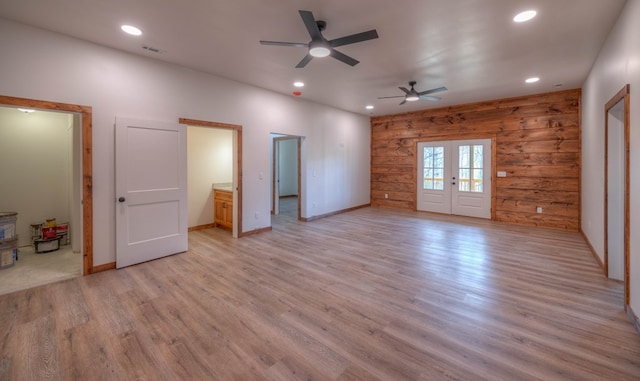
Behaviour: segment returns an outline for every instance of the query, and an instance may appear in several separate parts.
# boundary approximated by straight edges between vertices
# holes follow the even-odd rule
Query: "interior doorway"
[[[273,145],[272,150],[272,215],[278,215],[282,212],[286,212],[299,220],[301,219],[301,205],[302,201],[301,182],[301,137],[288,135],[272,134]]]
[[[230,184],[223,184],[225,189],[231,193],[232,212],[230,217],[231,219],[231,230],[233,238],[238,238],[243,236],[242,229],[243,224],[242,221],[242,187],[243,185],[241,173],[242,167],[242,126],[238,125],[216,122],[197,120],[184,118],[180,118],[179,123],[189,126],[224,130],[232,132],[232,179]],[[210,228],[216,226],[212,224],[210,225],[201,225],[191,230],[199,230],[199,228]],[[212,205],[212,212],[214,208]]]
[[[419,142],[417,146],[418,157],[417,174],[417,210],[482,218],[491,218],[492,194],[492,139],[476,139],[474,140],[460,140]]]
[[[93,117],[91,107],[86,106],[32,99],[0,96],[0,105],[39,110],[46,110],[58,112],[72,113],[80,131],[78,140],[73,144],[77,145],[79,153],[79,168],[74,173],[75,180],[81,189],[78,193],[75,203],[80,213],[76,228],[81,238],[80,246],[82,251],[82,274],[85,275],[113,268],[113,264],[93,266],[93,157],[92,153],[93,147],[91,130]]]
[[[625,85],[605,106],[605,192],[604,209],[605,235],[604,268],[606,276],[613,279],[624,281],[625,285],[625,295],[624,299],[625,310],[630,301],[630,279],[629,232],[630,210],[629,200],[630,180],[630,165],[629,161],[630,145],[629,141],[630,131],[630,98],[629,85]]]

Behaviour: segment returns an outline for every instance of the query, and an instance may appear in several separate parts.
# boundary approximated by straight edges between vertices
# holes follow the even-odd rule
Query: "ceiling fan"
[[[419,92],[414,89],[414,85],[416,85],[417,81],[410,81],[409,84],[411,87],[410,91],[403,87],[398,88],[403,91],[406,95],[394,96],[382,97],[378,97],[378,99],[398,98],[402,97],[406,98],[399,104],[402,105],[409,101],[416,101],[420,99],[424,100],[437,101],[442,98],[428,95],[448,90],[446,87],[441,87]]]
[[[296,66],[296,68],[303,68],[315,57],[325,57],[330,55],[336,59],[351,66],[355,66],[359,61],[334,49],[334,48],[346,45],[365,41],[378,38],[376,29],[331,40],[327,40],[321,33],[326,27],[326,22],[320,20],[316,21],[312,13],[313,12],[300,10],[299,13],[311,37],[311,41],[307,43],[268,41],[261,40],[260,43],[266,45],[300,47],[308,48],[308,53]]]

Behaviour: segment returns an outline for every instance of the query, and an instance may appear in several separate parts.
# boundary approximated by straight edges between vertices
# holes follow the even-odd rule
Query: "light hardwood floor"
[[[623,284],[604,278],[580,234],[414,212],[366,208],[306,223],[287,216],[276,216],[273,231],[235,240],[225,231],[214,229],[192,232],[189,239],[189,252],[119,270],[110,271],[0,296],[0,380],[420,380],[640,380],[640,339],[622,309]]]

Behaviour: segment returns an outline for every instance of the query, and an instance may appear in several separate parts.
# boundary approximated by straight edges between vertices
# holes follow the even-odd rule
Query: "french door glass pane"
[[[473,154],[473,168],[478,169],[482,169],[483,167],[483,146],[481,145],[474,145]]]
[[[444,169],[444,147],[430,146],[428,147],[424,147],[423,154],[423,189],[430,190],[444,190],[444,181],[443,177]]]
[[[465,192],[483,192],[483,145],[476,145],[470,146],[459,146],[459,167],[458,190]]]

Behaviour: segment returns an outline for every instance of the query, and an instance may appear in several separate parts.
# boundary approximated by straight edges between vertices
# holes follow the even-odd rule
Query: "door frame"
[[[604,106],[605,131],[604,146],[604,155],[605,157],[604,170],[605,179],[604,184],[604,262],[603,264],[605,276],[609,277],[609,270],[608,261],[609,257],[608,248],[609,244],[608,229],[608,183],[609,179],[608,168],[609,154],[608,150],[609,116],[609,112],[619,101],[624,100],[624,156],[625,160],[624,177],[625,198],[624,201],[624,307],[626,312],[630,302],[630,247],[629,243],[630,235],[630,142],[630,85],[626,84],[623,88],[616,93]]]
[[[276,206],[279,206],[279,200],[276,200],[276,195],[280,195],[277,189],[277,180],[276,178],[279,171],[277,168],[279,157],[278,158],[279,150],[277,147],[278,142],[288,140],[297,140],[297,180],[298,194],[297,217],[298,220],[302,220],[301,215],[302,196],[301,185],[301,136],[288,135],[284,136],[273,137],[273,154],[272,163],[273,167],[272,172],[272,215],[280,213],[276,210]]]
[[[415,165],[413,172],[416,176],[416,191],[419,179],[417,178],[418,168],[421,164],[421,158],[418,152],[418,144],[423,143],[427,143],[447,141],[474,140],[485,139],[491,139],[491,205],[490,220],[496,220],[496,209],[497,197],[496,193],[497,187],[497,165],[496,161],[497,153],[496,134],[470,134],[463,137],[455,136],[442,136],[435,138],[420,140],[416,141],[415,148],[415,155],[416,159],[414,163]],[[415,211],[418,211],[418,193],[417,190],[414,194],[415,200],[414,198]]]
[[[109,264],[93,267],[93,213],[92,174],[92,108],[87,106],[31,99],[5,96],[0,95],[0,104],[11,106],[80,114],[81,116],[81,147],[82,155],[81,159],[82,173],[82,220],[83,276],[113,268],[113,264]]]
[[[198,120],[186,118],[179,118],[179,123],[189,126],[204,127],[230,130],[235,132],[236,140],[236,147],[233,148],[237,151],[237,160],[235,164],[236,168],[233,176],[237,179],[235,192],[236,198],[233,202],[234,213],[232,234],[234,238],[239,238],[244,235],[243,231],[242,216],[243,207],[242,198],[242,142],[242,126],[240,125],[217,122]]]

